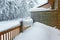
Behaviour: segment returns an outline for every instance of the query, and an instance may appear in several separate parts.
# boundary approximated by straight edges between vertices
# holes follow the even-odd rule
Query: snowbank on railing
[[[15,20],[5,21],[0,22],[0,32],[10,29],[16,27],[20,25],[20,21],[23,19],[19,19]]]

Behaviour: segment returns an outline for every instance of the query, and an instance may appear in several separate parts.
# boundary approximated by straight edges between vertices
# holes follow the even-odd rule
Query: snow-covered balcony
[[[47,4],[48,3],[48,0],[1,0],[0,8],[1,10],[0,10],[0,20],[1,22],[0,22],[0,40],[12,40],[14,37],[20,33],[20,27],[22,27],[24,25],[20,26],[21,24],[20,23],[22,20],[21,18],[31,17],[31,13],[30,12],[36,12],[36,11],[40,11],[41,12],[41,11],[50,11],[51,10],[51,7],[50,4]],[[24,26],[28,25],[27,26],[30,26],[33,25],[32,23],[33,23],[33,20],[28,18],[28,19],[23,19],[23,23],[25,24]],[[43,35],[45,37],[46,35],[44,33],[49,32],[51,30],[43,31],[44,33],[43,33],[44,35]],[[45,27],[44,25],[41,24],[39,24]],[[38,27],[39,28],[42,26]],[[30,31],[31,32],[31,31],[33,32],[32,30]],[[46,3],[47,5],[45,5]],[[43,6],[44,4],[45,6]],[[37,19],[35,19],[36,21]],[[34,29],[33,27],[32,29]],[[16,20],[13,20],[16,19]],[[36,29],[37,27],[35,28]],[[36,31],[39,32],[39,31]],[[41,31],[41,32],[43,32]],[[43,7],[42,6],[43,6]],[[31,9],[30,8],[31,8]],[[48,15],[49,16],[49,15]],[[27,23],[27,24],[26,24]],[[51,24],[51,23],[50,23]],[[42,28],[43,29],[43,28]],[[49,29],[49,28],[48,28]],[[39,29],[40,30],[40,29]],[[44,35],[45,35],[45,36]],[[40,36],[39,37],[40,37]],[[20,40],[20,39],[19,40]]]

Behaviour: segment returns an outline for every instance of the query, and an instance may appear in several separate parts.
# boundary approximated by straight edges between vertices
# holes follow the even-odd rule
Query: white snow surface
[[[41,8],[33,8],[29,9],[30,12],[34,12],[43,11],[51,11],[51,7],[49,8],[39,7]]]
[[[5,21],[1,21],[0,24],[0,32],[2,32],[9,29],[14,28],[20,25],[20,23],[22,19],[18,19],[16,20]]]
[[[6,21],[1,21],[0,24],[0,32],[2,32],[12,28],[14,28],[21,25],[20,22],[23,21],[23,26],[26,27],[31,26],[33,23],[33,19],[31,18],[19,18],[21,19],[17,19]]]
[[[17,36],[13,39],[15,40],[60,40],[60,30],[57,29],[46,25],[38,22],[35,22],[33,25],[22,33],[21,33]]]

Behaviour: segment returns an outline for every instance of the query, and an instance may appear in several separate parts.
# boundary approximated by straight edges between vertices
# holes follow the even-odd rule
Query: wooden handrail
[[[2,32],[0,32],[0,40],[13,40],[13,38],[17,36],[19,34],[21,34],[19,33],[24,31],[22,30],[26,28],[23,28],[23,21],[20,22],[21,25],[18,26],[14,28],[6,30]]]
[[[7,30],[6,30],[2,32],[0,32],[0,36],[1,35],[8,32],[16,29],[20,27],[21,26],[17,26],[17,27]]]
[[[36,7],[38,8],[42,7],[48,4],[47,2],[46,4]]]
[[[20,33],[20,26],[18,26],[16,27],[11,29],[1,32],[0,33],[0,40],[14,40],[12,39]]]

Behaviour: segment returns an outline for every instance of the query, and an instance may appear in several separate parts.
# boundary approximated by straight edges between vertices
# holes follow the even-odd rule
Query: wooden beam
[[[48,0],[49,4],[51,4],[52,9],[54,9],[55,1],[56,0]]]

